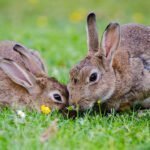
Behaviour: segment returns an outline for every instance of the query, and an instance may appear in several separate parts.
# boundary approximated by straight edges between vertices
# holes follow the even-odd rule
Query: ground
[[[86,16],[90,11],[94,11],[97,15],[97,20],[99,36],[100,37],[107,24],[111,21],[119,21],[121,24],[130,22],[141,23],[146,25],[150,25],[150,20],[149,1],[120,1],[120,2],[113,0],[108,1],[100,0],[87,1],[85,0],[80,1],[78,0],[74,3],[68,0],[64,1],[53,1],[27,0],[23,1],[15,0],[11,1],[5,0],[0,0],[0,40],[15,40],[33,49],[39,50],[45,62],[50,76],[54,76],[61,82],[67,84],[69,77],[69,69],[86,55],[87,51],[86,40]],[[35,112],[31,112],[25,111],[27,117],[23,120],[19,118],[14,110],[8,109],[0,110],[0,149],[41,149],[87,149],[122,149],[120,150],[134,149],[141,150],[150,149],[150,111],[146,111],[143,113],[135,111],[128,112],[121,114],[110,114],[106,116],[101,116],[101,114],[97,113],[91,115],[88,111],[82,116],[72,119],[66,118],[58,112],[54,112],[49,115],[40,114]],[[47,141],[41,142],[41,135],[51,124],[56,118],[58,119],[57,126],[57,130],[52,131],[53,133]]]

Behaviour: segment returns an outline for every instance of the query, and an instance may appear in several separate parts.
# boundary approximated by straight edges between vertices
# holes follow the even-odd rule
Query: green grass
[[[94,116],[87,113],[83,117],[79,117],[74,120],[65,118],[60,114],[56,113],[56,112],[48,116],[42,114],[38,114],[34,112],[28,112],[25,121],[22,122],[13,111],[5,110],[0,115],[0,144],[1,148],[6,149],[24,149],[22,150],[31,149],[76,149],[121,149],[137,149],[141,150],[150,148],[150,126],[149,122],[150,118],[150,113],[147,111],[141,116],[136,113],[126,113],[122,115],[121,114],[105,116],[101,117],[100,115],[96,114]],[[47,141],[43,143],[40,142],[40,137],[43,132],[48,128],[52,121],[58,117],[58,131]]]
[[[95,11],[97,15],[99,33],[100,37],[105,27],[110,21],[115,20],[121,23],[134,22],[149,25],[150,23],[149,17],[150,19],[149,1],[133,0],[119,1],[113,0],[107,1],[103,0],[99,0],[88,1],[84,0],[80,1],[78,0],[73,5],[73,2],[68,0],[62,1],[52,1],[46,0],[42,1],[38,0],[27,0],[23,1],[15,0],[11,1],[5,0],[0,0],[0,40],[8,39],[17,41],[33,49],[38,49],[40,52],[47,65],[48,71],[50,76],[55,76],[60,81],[64,83],[68,83],[69,73],[69,69],[86,55],[87,52],[85,27],[86,17],[89,11]],[[150,149],[150,111],[146,112],[141,116],[136,112],[105,116],[101,116],[98,114],[90,115],[87,111],[84,116],[79,117],[74,120],[65,118],[57,112],[55,112],[48,116],[34,112],[26,112],[27,115],[25,121],[20,120],[14,111],[7,109],[0,112],[0,149],[18,149],[16,150],[25,149],[63,149],[105,149],[103,150],[112,149],[117,149],[121,150],[134,149],[141,150]],[[58,125],[58,132],[47,141],[43,143],[40,142],[40,136],[49,126],[55,118],[59,118]],[[75,14],[79,14],[80,18],[73,17]]]

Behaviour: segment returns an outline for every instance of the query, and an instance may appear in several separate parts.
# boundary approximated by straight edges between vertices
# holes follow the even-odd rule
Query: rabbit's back
[[[141,25],[137,24],[126,24],[121,26],[121,40],[120,47],[123,49],[127,50],[129,53],[131,58],[132,57],[139,57],[143,55],[145,55],[149,56],[150,59],[150,27],[148,26]]]

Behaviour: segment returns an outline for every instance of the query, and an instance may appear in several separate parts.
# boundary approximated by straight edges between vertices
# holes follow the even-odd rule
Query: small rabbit
[[[56,108],[56,109],[60,109],[64,108],[67,104],[68,100],[68,94],[66,86],[59,83],[56,79],[49,77],[48,76],[45,70],[44,64],[43,63],[37,52],[33,51],[30,50],[14,42],[8,41],[3,41],[5,42],[0,42],[0,105],[3,106],[19,107],[26,106],[30,108],[40,110],[40,105],[45,105],[51,108],[52,110]]]
[[[142,25],[134,24],[128,24],[120,26],[118,23],[110,23],[106,28],[103,34],[101,42],[101,46],[99,46],[98,34],[96,27],[96,17],[94,13],[90,13],[87,18],[88,45],[88,55],[78,64],[71,69],[70,74],[70,81],[68,85],[69,97],[69,104],[74,106],[78,106],[80,110],[84,110],[90,108],[100,99],[101,103],[106,105],[107,110],[115,109],[117,111],[122,111],[132,106],[137,102],[141,102],[141,106],[142,105],[146,108],[150,108],[150,27]]]

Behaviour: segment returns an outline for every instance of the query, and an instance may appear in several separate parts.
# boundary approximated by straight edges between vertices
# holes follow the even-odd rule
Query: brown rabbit
[[[66,86],[59,83],[56,79],[48,77],[47,73],[45,72],[45,68],[43,63],[41,59],[35,51],[32,51],[14,42],[8,41],[3,41],[5,42],[0,42],[0,105],[3,106],[5,105],[14,107],[27,106],[27,107],[39,110],[41,105],[45,105],[53,109],[58,108],[56,109],[61,109],[67,105],[68,99],[68,94]]]
[[[77,106],[82,110],[90,108],[99,100],[101,100],[101,103],[106,104],[108,111],[112,108],[116,110],[123,110],[131,106],[137,102],[143,102],[140,104],[147,108],[150,108],[150,27],[142,25],[134,24],[128,24],[120,26],[118,23],[110,23],[106,28],[103,35],[101,42],[101,46],[99,46],[98,34],[96,27],[96,17],[94,13],[90,13],[87,18],[88,45],[88,55],[78,64],[70,70],[70,83],[68,84],[69,96],[69,104]]]

